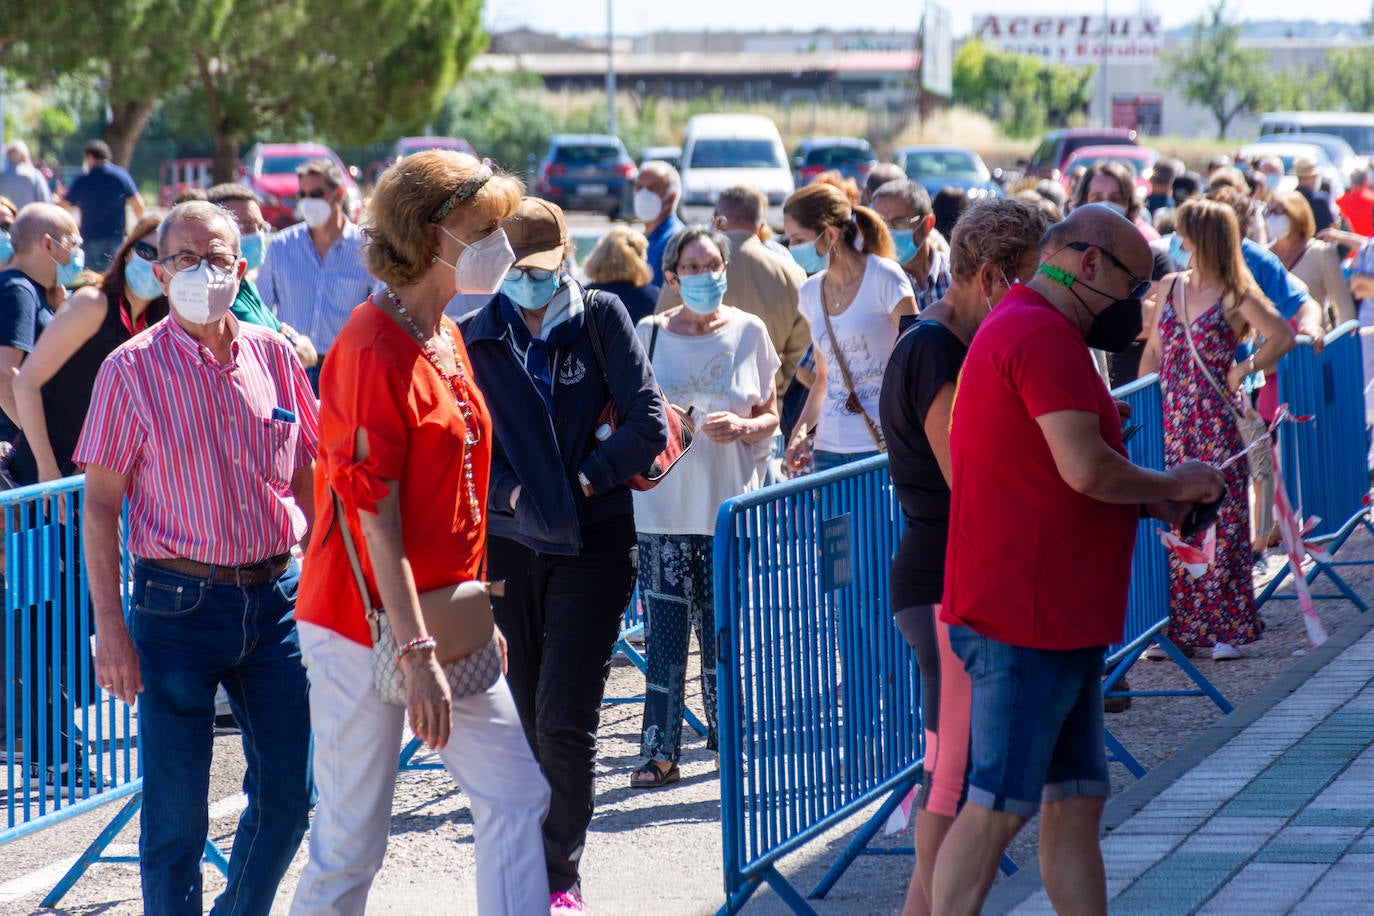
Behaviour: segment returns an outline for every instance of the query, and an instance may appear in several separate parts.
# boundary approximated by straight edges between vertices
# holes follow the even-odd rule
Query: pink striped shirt
[[[318,407],[300,362],[285,339],[268,329],[237,321],[230,362],[223,365],[170,317],[121,344],[102,364],[75,456],[79,464],[97,464],[128,477],[129,525],[127,544],[132,555],[148,558],[184,558],[219,566],[248,565],[286,552],[304,535],[306,520],[289,487],[295,470],[312,462],[317,450]]]

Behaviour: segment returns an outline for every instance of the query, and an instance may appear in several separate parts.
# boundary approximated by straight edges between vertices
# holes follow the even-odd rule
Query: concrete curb
[[[1294,663],[1265,688],[1167,760],[1148,771],[1146,775],[1107,804],[1102,822],[1104,836],[1119,827],[1178,779],[1293,693],[1327,664],[1374,629],[1374,614],[1364,614],[1346,624],[1322,645]],[[983,913],[996,914],[1009,912],[1042,887],[1037,859],[1032,858],[1013,876],[997,883],[990,892]]]

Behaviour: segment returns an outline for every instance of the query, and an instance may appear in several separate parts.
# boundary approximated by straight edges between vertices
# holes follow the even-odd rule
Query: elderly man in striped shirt
[[[145,911],[159,915],[202,912],[200,861],[206,835],[216,687],[223,683],[242,731],[248,802],[234,840],[227,888],[216,901],[213,913],[265,913],[304,834],[313,793],[307,687],[294,621],[298,568],[291,549],[305,539],[313,511],[310,486],[317,443],[317,407],[300,363],[287,340],[266,329],[238,322],[229,312],[244,271],[237,226],[227,211],[203,201],[174,207],[159,229],[156,274],[171,303],[171,316],[117,348],[102,365],[75,458],[87,468],[83,535],[97,630],[96,669],[100,685],[130,705],[137,699],[144,780],[140,856]],[[128,625],[121,609],[119,517],[128,497],[127,547],[134,558]]]

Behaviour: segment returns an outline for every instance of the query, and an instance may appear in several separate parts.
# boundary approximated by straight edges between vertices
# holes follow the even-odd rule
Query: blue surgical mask
[[[127,290],[136,296],[145,300],[153,300],[164,294],[154,274],[152,263],[135,254],[125,265],[124,278]]]
[[[1171,237],[1169,247],[1170,257],[1176,267],[1180,270],[1186,270],[1190,262],[1192,253],[1193,252],[1182,249],[1182,238],[1175,232]]]
[[[918,252],[918,247],[914,238],[914,230],[910,229],[891,230],[890,234],[896,249],[896,261],[900,264],[904,264],[912,260]]]
[[[241,255],[247,263],[247,269],[251,270],[260,267],[264,260],[266,245],[266,238],[263,233],[258,232],[242,236],[241,241]]]
[[[684,304],[690,309],[698,314],[709,315],[720,306],[727,288],[727,280],[724,270],[717,273],[704,273],[680,277],[681,294]]]
[[[828,264],[828,255],[823,257],[816,250],[814,241],[810,241],[791,245],[789,249],[794,259],[808,275],[813,275],[827,268]]]
[[[84,252],[79,246],[71,249],[69,261],[64,265],[57,262],[55,258],[52,259],[57,266],[56,275],[57,284],[64,287],[70,287],[75,283],[80,273],[84,270],[85,264]]]
[[[0,230],[0,263],[3,263],[12,258],[14,251],[12,242],[8,233]]]
[[[555,274],[544,280],[534,280],[522,274],[508,274],[501,284],[501,291],[521,308],[527,310],[536,310],[548,305],[559,285],[560,277]]]

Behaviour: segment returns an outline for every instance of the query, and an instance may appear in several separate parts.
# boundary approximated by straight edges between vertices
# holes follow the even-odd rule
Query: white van
[[[770,207],[770,223],[781,224],[781,204],[795,191],[792,172],[778,129],[772,120],[764,116],[744,114],[708,114],[689,119],[684,139],[680,172],[683,188],[680,215],[688,223],[710,224],[716,200],[721,191],[736,185],[752,186],[766,194]]]
[[[1361,156],[1374,156],[1374,114],[1349,112],[1283,111],[1263,114],[1260,120],[1259,132],[1261,136],[1299,132],[1331,134],[1342,137]]]

